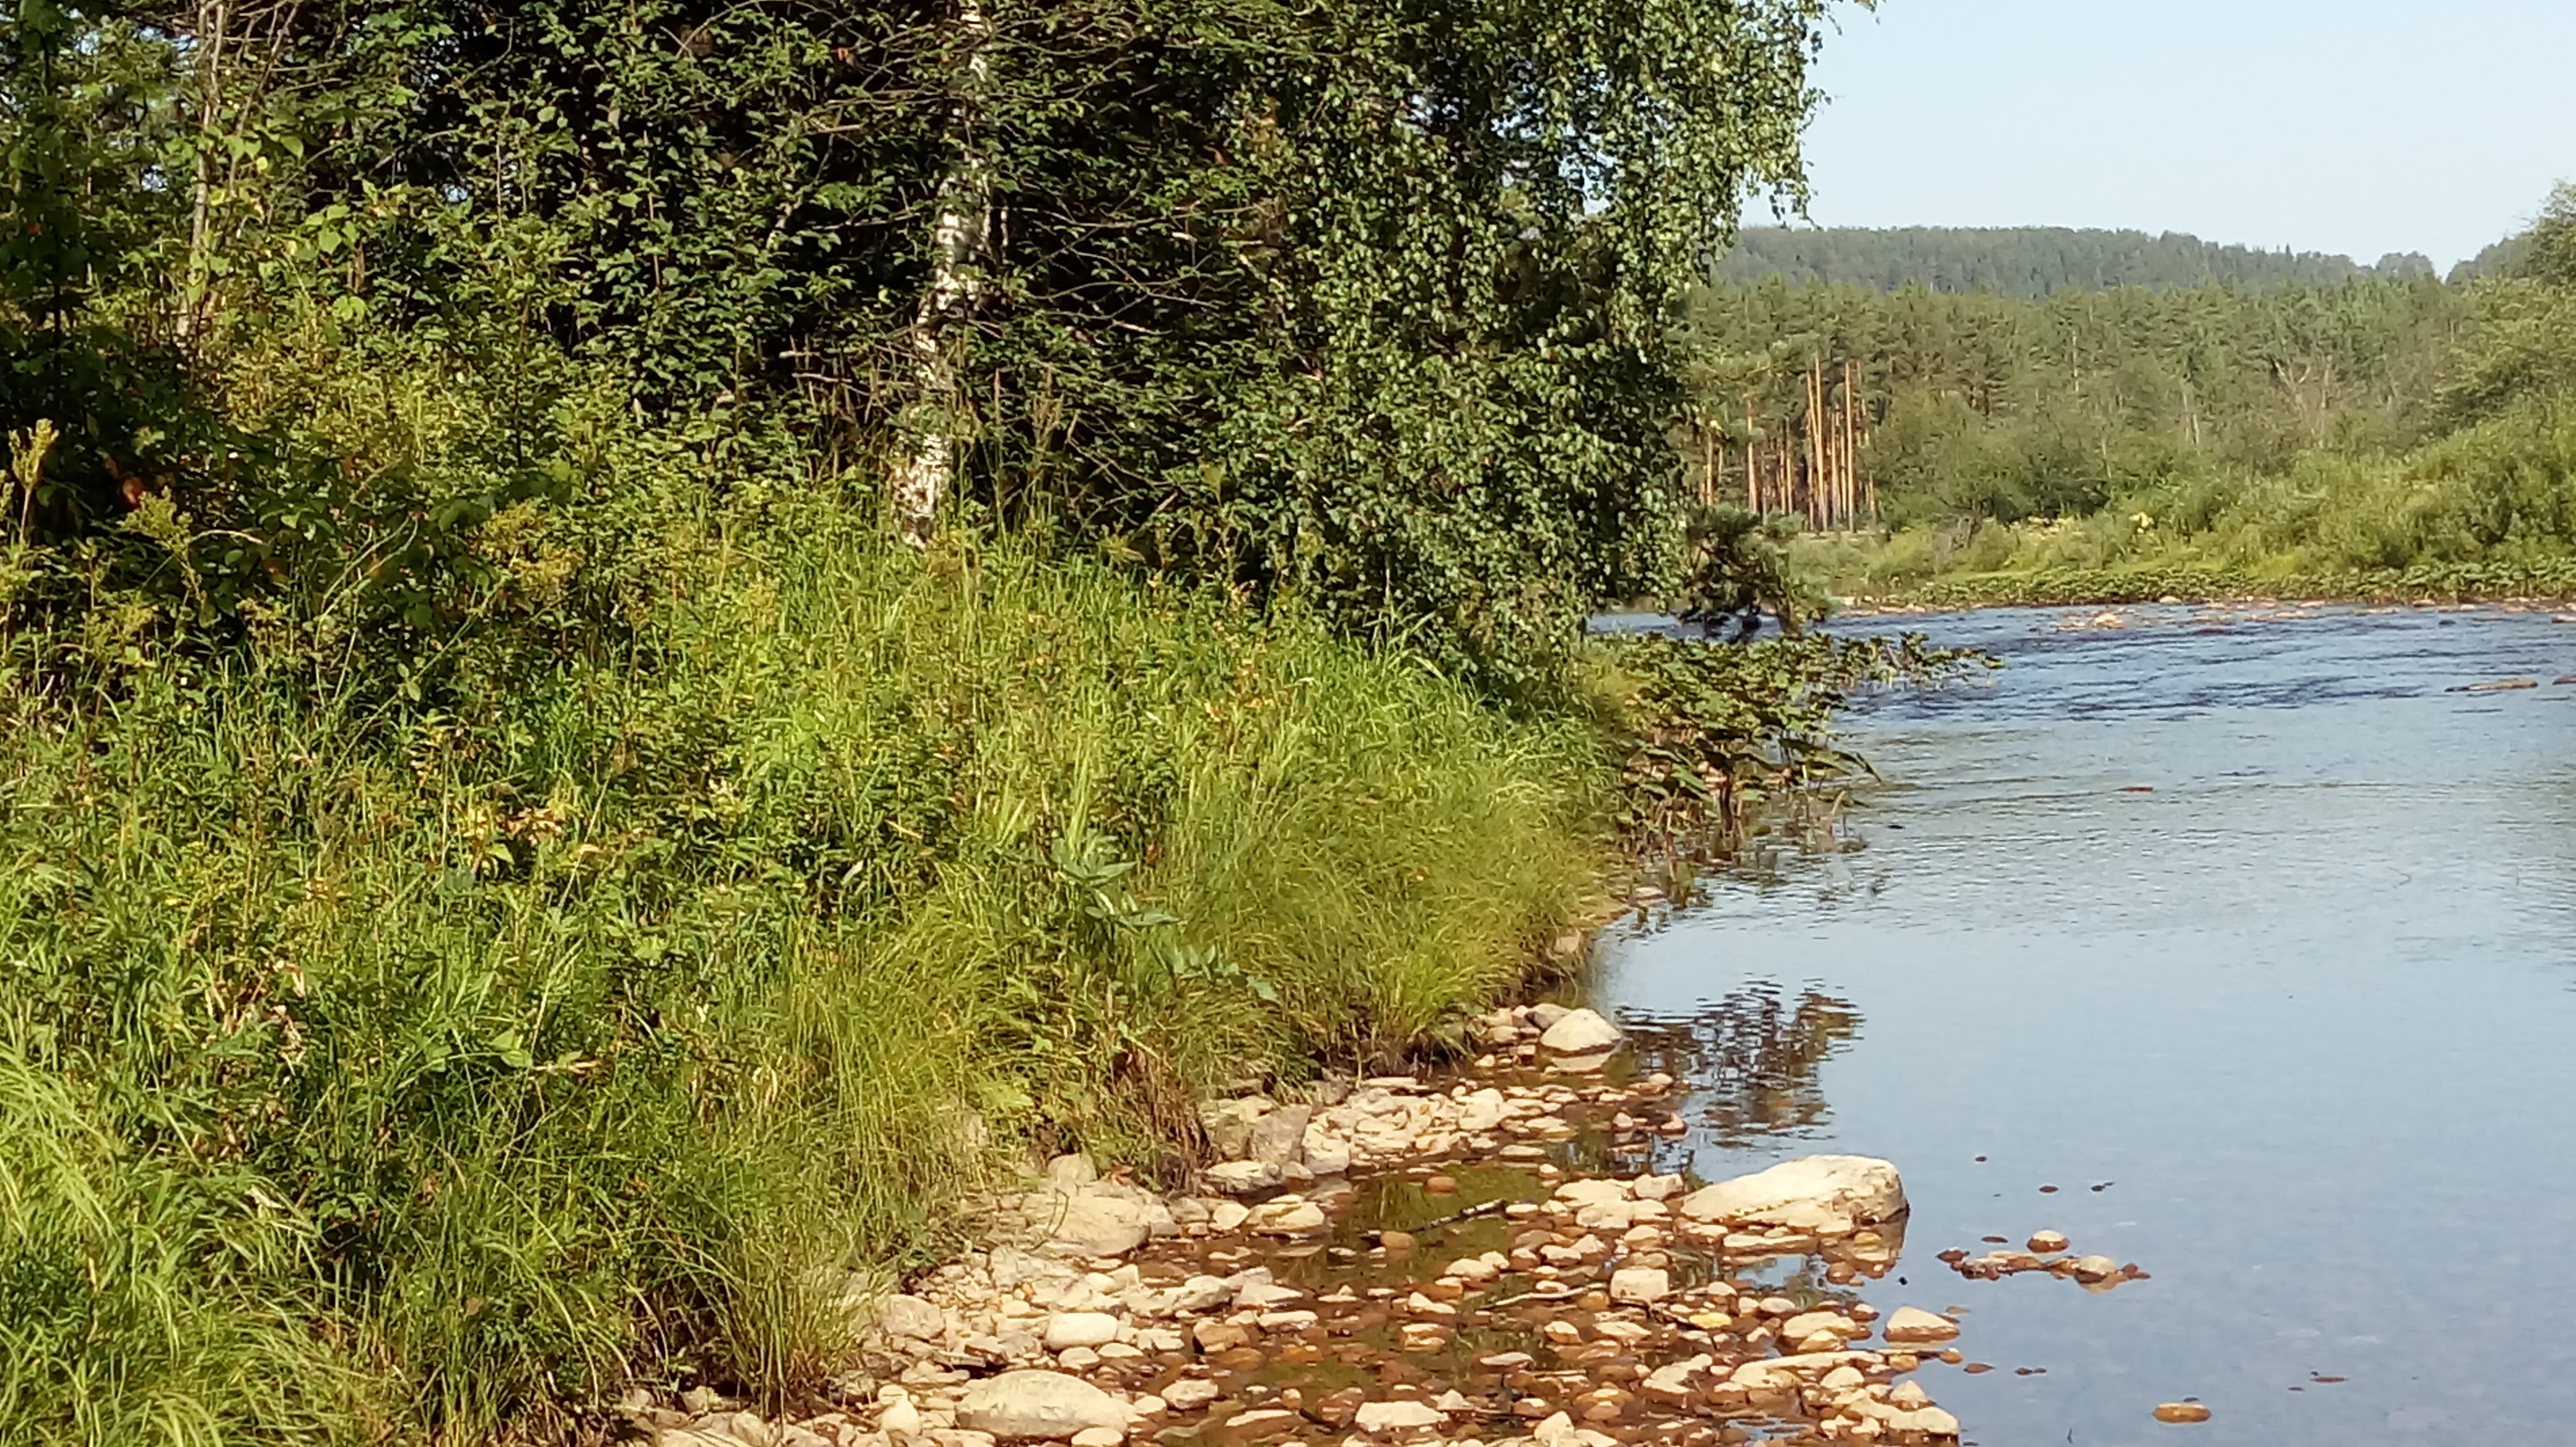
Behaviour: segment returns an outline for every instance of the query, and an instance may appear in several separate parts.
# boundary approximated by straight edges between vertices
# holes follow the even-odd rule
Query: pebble
[[[2156,1420],[2167,1423],[2182,1424],[2205,1422],[2211,1419],[2211,1410],[2205,1405],[2196,1402],[2165,1403],[2156,1407],[2153,1414]]]
[[[2042,1230],[2032,1234],[2027,1243],[2028,1249],[2034,1252],[2049,1253],[2066,1251],[2070,1243],[2066,1236],[2053,1230]]]

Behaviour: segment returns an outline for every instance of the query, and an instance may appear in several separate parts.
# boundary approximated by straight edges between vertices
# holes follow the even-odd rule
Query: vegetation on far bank
[[[2576,190],[2560,189],[2528,232],[2496,250],[2489,273],[2447,284],[2428,275],[2268,287],[2061,289],[2041,299],[1843,285],[1710,287],[1691,296],[1684,333],[1697,358],[1683,438],[1707,492],[1809,517],[1793,552],[1802,569],[1844,597],[1920,601],[2099,601],[2173,594],[2471,597],[2566,594],[2576,526]],[[1838,428],[1860,436],[1837,453]]]

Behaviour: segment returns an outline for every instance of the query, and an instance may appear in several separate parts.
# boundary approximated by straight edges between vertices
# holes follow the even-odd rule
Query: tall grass
[[[846,1281],[935,1250],[957,1196],[1014,1154],[1078,1146],[1150,1167],[1197,1091],[1250,1060],[1287,1071],[1380,1054],[1507,983],[1590,880],[1599,744],[1576,724],[1506,718],[1403,657],[1360,652],[1285,612],[1258,617],[1217,595],[1166,592],[1001,545],[919,560],[825,527],[757,550],[720,548],[627,643],[505,685],[461,685],[448,712],[378,711],[245,659],[136,658],[120,676],[68,693],[18,637],[0,685],[0,1340],[0,1443],[229,1444],[547,1435],[633,1381],[792,1393],[832,1359]]]

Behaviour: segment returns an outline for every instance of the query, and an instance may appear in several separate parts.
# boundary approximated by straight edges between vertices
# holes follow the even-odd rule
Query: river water
[[[1613,931],[1603,945],[1597,1002],[1693,1068],[1687,1159],[1708,1180],[1818,1150],[1884,1156],[1901,1166],[1914,1207],[1900,1276],[1871,1287],[1871,1300],[1956,1312],[1968,1356],[1997,1370],[1944,1374],[1937,1396],[1986,1447],[2076,1443],[2336,1444],[2576,1440],[2576,933],[2576,684],[2576,628],[2542,613],[2138,608],[2097,629],[2094,611],[2002,610],[1902,619],[1940,644],[1990,649],[2009,664],[1988,683],[1875,698],[1856,713],[1850,735],[1885,778],[1859,793],[1826,846],[1756,849],[1676,909]],[[1962,1279],[1932,1254],[2047,1228],[2151,1276],[2099,1293],[2054,1276]],[[2191,1396],[2212,1406],[2208,1425],[2160,1426],[2152,1407]],[[2536,676],[2539,688],[2481,694],[2449,690],[2510,675]]]

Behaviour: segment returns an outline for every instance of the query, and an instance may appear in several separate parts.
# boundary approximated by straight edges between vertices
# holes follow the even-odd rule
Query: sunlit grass
[[[23,665],[6,678],[0,949],[0,1443],[238,1444],[534,1431],[639,1381],[787,1392],[833,1359],[845,1279],[936,1250],[959,1194],[1026,1151],[1079,1147],[1150,1167],[1197,1092],[1247,1063],[1366,1062],[1504,985],[1572,910],[1591,876],[1598,742],[1576,725],[1511,720],[1403,658],[1362,653],[1301,622],[995,547],[922,561],[833,535],[713,565],[628,645],[530,682],[461,687],[443,714],[364,711],[259,671],[168,660],[71,699]],[[1132,866],[1095,891],[1055,860]]]

